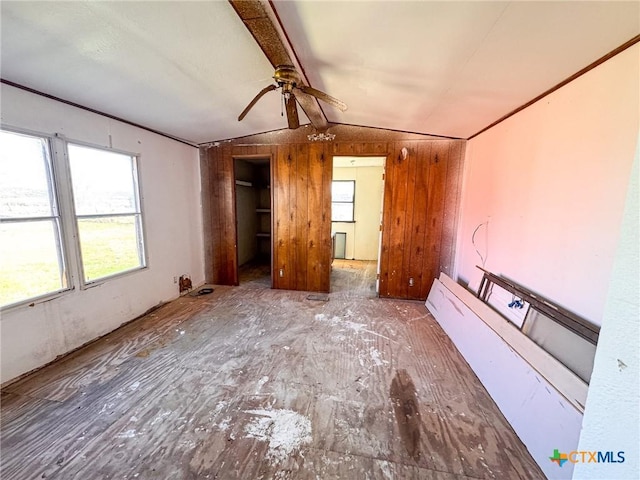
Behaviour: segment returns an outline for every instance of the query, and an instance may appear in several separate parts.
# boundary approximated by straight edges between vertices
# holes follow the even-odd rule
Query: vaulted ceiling
[[[348,103],[346,113],[319,102],[329,122],[376,127],[465,139],[549,89],[631,39],[640,34],[640,2],[590,1],[539,2],[429,1],[278,1],[264,4],[283,31],[310,85]],[[272,83],[273,67],[228,1],[114,2],[1,2],[1,75],[3,79],[197,144],[288,127],[282,112],[282,97],[277,91],[267,93],[240,123],[236,118],[260,89]],[[301,112],[301,124],[309,121]]]

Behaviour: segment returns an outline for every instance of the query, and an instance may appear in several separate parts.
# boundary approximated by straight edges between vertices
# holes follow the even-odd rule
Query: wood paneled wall
[[[237,267],[234,188],[233,158],[267,157],[271,159],[272,211],[272,284],[274,288],[328,292],[331,266],[331,224],[330,220],[331,200],[332,157],[326,144],[285,144],[268,146],[226,145],[202,149],[201,161],[206,267],[205,272],[208,283],[238,285]]]
[[[331,203],[332,156],[325,151],[326,146],[322,144],[292,144],[278,146],[275,164],[273,170],[274,235],[273,282],[274,288],[297,290],[328,292],[330,287],[331,249],[331,223],[330,219]]]
[[[330,130],[346,140],[327,143],[309,143],[303,126],[296,131],[280,131],[243,138],[201,149],[201,164],[207,282],[219,284],[238,285],[237,268],[233,158],[254,157],[271,157],[272,199],[272,237],[273,259],[272,284],[274,288],[328,292],[330,288],[331,250],[331,187],[333,155],[374,155],[387,157],[384,200],[383,235],[381,255],[380,297],[425,299],[433,281],[442,270],[451,276],[455,251],[456,220],[459,202],[464,141],[348,126],[335,126]],[[406,147],[406,158],[401,152]]]
[[[207,282],[223,285],[238,285],[237,239],[236,220],[236,210],[234,194],[235,183],[233,158],[231,154],[231,146],[227,145],[219,148],[201,148],[200,157],[204,240],[205,258],[205,277]]]
[[[434,279],[443,271],[450,274],[455,248],[455,223],[457,213],[463,142],[455,141],[416,142],[393,142],[386,166],[380,282],[380,296],[424,300],[428,294]],[[406,157],[402,152],[406,147]]]

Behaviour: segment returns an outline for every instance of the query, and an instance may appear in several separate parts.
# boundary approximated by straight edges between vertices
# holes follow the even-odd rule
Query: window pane
[[[133,213],[137,212],[134,160],[131,156],[75,145],[68,145],[69,159],[72,177],[74,200],[77,215],[109,214],[116,213]]]
[[[332,221],[353,221],[353,203],[332,203]]]
[[[48,179],[48,167],[47,148],[45,139],[4,131],[0,131],[0,216],[4,218],[29,217],[43,217],[52,215],[52,208],[50,200],[50,185]]]
[[[137,216],[132,215],[123,217],[110,217],[95,219],[79,219],[78,224],[85,281],[90,281],[143,266],[139,252]]]
[[[355,181],[332,181],[332,201],[337,202],[354,202],[354,197]]]
[[[0,293],[0,305],[6,305],[60,290],[64,288],[63,272],[59,260],[56,233],[54,225],[55,220],[38,221],[0,224]]]

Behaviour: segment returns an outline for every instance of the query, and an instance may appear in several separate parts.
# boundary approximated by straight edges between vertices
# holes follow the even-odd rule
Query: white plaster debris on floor
[[[362,333],[367,333],[389,340],[389,338],[374,331],[364,328],[368,325],[364,323],[357,323],[350,320],[345,320],[337,316],[329,317],[322,313],[314,315],[316,321],[326,322],[333,326],[343,327],[340,331],[351,330],[357,334]],[[343,317],[349,317],[350,311],[349,311]]]
[[[232,418],[229,416],[225,418],[217,425],[220,430],[221,431],[226,432],[230,427]]]
[[[263,376],[258,380],[255,392],[256,395],[259,394],[263,386],[269,381],[269,377],[267,376]]]
[[[353,330],[356,334],[365,333],[380,337],[389,340],[389,338],[376,332],[365,328],[367,325],[363,323],[356,323],[349,320],[345,320],[337,316],[329,317],[323,313],[319,313],[314,316],[315,321],[326,322],[333,326],[343,327],[342,332],[346,329]],[[382,358],[382,354],[374,347],[370,347],[368,351],[364,351],[357,349],[358,361],[361,367],[366,368],[368,364],[374,367],[379,367],[390,364],[390,362]],[[333,335],[333,340],[343,342],[349,339],[341,334]],[[353,316],[352,311],[348,310],[344,317],[349,317]],[[374,340],[364,339],[364,343],[369,343]]]
[[[156,416],[151,423],[151,426],[154,426],[159,423],[163,421],[166,417],[170,416],[172,412],[170,411],[163,411]]]
[[[216,405],[215,409],[211,412],[211,418],[216,418],[221,411],[228,406],[228,402],[223,401],[219,401]]]
[[[373,347],[370,347],[369,352],[370,357],[373,362],[375,366],[381,366],[389,364],[389,361],[382,359],[381,354],[380,352]]]
[[[116,438],[134,438],[137,436],[135,435],[140,435],[142,434],[138,432],[137,433],[135,429],[129,429],[116,435]]]
[[[244,428],[245,438],[254,438],[261,441],[268,442],[269,446],[266,456],[274,465],[283,462],[293,454],[298,453],[305,444],[311,443],[311,421],[304,416],[291,410],[281,409],[256,409],[244,411],[255,416]]]

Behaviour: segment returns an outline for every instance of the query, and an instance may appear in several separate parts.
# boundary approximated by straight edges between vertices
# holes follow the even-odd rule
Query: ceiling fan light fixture
[[[334,140],[336,135],[332,133],[329,133],[322,132],[318,133],[313,133],[308,135],[307,137],[309,141],[332,141]]]
[[[288,125],[289,129],[296,129],[300,126],[297,107],[298,103],[309,119],[312,125],[319,130],[325,130],[328,126],[317,100],[320,100],[344,112],[347,108],[345,103],[317,89],[301,84],[299,75],[293,66],[287,65],[277,66],[273,77],[276,83],[269,85],[261,90],[238,117],[238,122],[242,120],[263,95],[274,90],[281,89],[287,116]],[[321,135],[311,141],[322,141],[333,140],[333,136]]]

